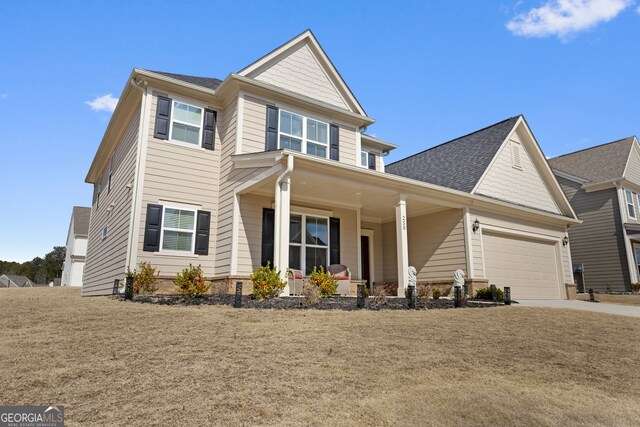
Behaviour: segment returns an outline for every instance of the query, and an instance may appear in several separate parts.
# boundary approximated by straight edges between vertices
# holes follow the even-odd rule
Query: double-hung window
[[[329,125],[326,123],[283,110],[281,110],[279,124],[279,149],[288,149],[324,158],[327,158],[329,153],[328,147],[329,133]]]
[[[173,103],[171,124],[170,139],[174,141],[178,141],[190,144],[200,145],[203,122],[203,109],[178,101],[173,100]]]
[[[633,219],[637,219],[636,218],[633,193],[629,190],[625,190],[625,195],[627,207],[627,211],[629,218]]]
[[[292,214],[290,217],[290,235],[289,258],[289,267],[295,269],[303,271],[305,275],[310,275],[314,268],[326,267],[328,262],[329,238],[329,229],[328,218],[318,217],[306,215]]]
[[[363,167],[374,170],[376,169],[376,157],[375,153],[371,153],[367,151],[362,150],[360,153],[360,166]]]
[[[195,240],[194,238],[196,221],[195,222],[196,210],[174,208],[165,206],[164,208],[162,225],[161,246],[162,250],[188,252],[193,253]]]

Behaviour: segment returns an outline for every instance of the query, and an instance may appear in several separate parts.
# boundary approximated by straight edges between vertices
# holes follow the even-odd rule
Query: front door
[[[369,290],[371,286],[370,279],[370,261],[369,252],[370,254],[369,245],[369,236],[361,236],[361,262],[362,280],[366,280],[366,284]]]

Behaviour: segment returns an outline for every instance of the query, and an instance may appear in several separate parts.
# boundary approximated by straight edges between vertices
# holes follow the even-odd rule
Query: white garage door
[[[511,286],[512,299],[560,299],[559,281],[555,245],[508,235],[484,233],[483,238],[485,260],[486,276],[490,284],[495,284],[500,288]]]

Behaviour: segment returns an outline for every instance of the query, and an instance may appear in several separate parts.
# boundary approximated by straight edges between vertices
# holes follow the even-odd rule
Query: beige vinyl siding
[[[347,105],[310,48],[305,44],[301,44],[291,51],[268,68],[261,70],[252,77],[257,80],[271,84],[333,105],[341,108],[348,109]]]
[[[374,282],[380,282],[384,280],[384,270],[383,247],[383,233],[382,224],[363,222],[361,224],[361,228],[367,230],[372,230],[374,234],[373,239],[369,241],[370,245],[373,245],[373,259],[370,259],[370,263],[372,263],[374,275]],[[357,273],[357,269],[351,273],[355,277]]]
[[[626,168],[624,176],[626,179],[640,186],[640,149],[638,148],[638,144],[634,142],[630,154]]]
[[[82,294],[86,296],[111,294],[114,280],[124,278],[132,204],[132,190],[125,187],[129,184],[133,184],[135,173],[140,115],[140,106],[134,113],[113,154],[111,163],[112,173],[111,190],[108,189],[108,179],[109,165],[103,171],[101,179],[103,187],[98,206],[94,203],[91,213],[86,262],[84,270]],[[102,240],[102,230],[104,226],[108,227],[108,236]],[[107,208],[113,204],[113,208],[109,212]]]
[[[558,176],[558,180],[574,210],[583,223],[570,227],[568,232],[572,262],[584,264],[584,281],[586,289],[592,288],[597,291],[607,291],[607,286],[611,286],[613,290],[622,291],[630,289],[629,271],[622,229],[623,225],[620,217],[619,204],[616,189],[607,189],[588,193],[582,189],[580,184]]]
[[[472,278],[482,279],[485,278],[485,274],[484,267],[482,237],[481,233],[478,231],[475,232],[471,231],[470,235],[472,250],[472,258],[474,274]],[[471,222],[475,221],[475,217],[471,217]]]
[[[475,193],[525,206],[531,207],[554,213],[561,213],[546,185],[538,172],[527,151],[524,144],[520,144],[516,132],[511,139],[505,143],[496,156],[497,156],[476,189]],[[520,169],[513,167],[512,152],[514,146],[519,147],[521,165]]]
[[[462,211],[458,209],[449,209],[440,212],[409,218],[407,222],[409,261],[409,265],[416,268],[418,281],[453,279],[453,272],[458,269],[466,270],[466,259]],[[397,282],[397,262],[395,222],[383,223],[385,267],[384,273],[385,281]]]
[[[351,165],[359,165],[359,154],[356,154],[356,135],[355,128],[340,125],[339,134],[339,162]]]
[[[561,246],[560,249],[562,264],[564,283],[571,284],[569,283],[574,283],[573,270],[572,263],[569,252],[569,246]]]
[[[218,111],[218,121],[216,129],[215,150],[206,150],[199,147],[189,147],[154,138],[156,108],[158,93],[154,92],[151,101],[149,127],[147,131],[148,140],[146,156],[146,168],[144,176],[141,216],[138,226],[139,242],[136,262],[148,262],[158,269],[162,276],[173,276],[191,263],[195,265],[200,264],[206,276],[214,275],[215,232],[217,224],[219,174],[220,174],[221,123],[226,118]],[[170,255],[159,252],[143,252],[143,246],[147,204],[171,205],[171,203],[191,205],[202,210],[211,212],[209,255]]]

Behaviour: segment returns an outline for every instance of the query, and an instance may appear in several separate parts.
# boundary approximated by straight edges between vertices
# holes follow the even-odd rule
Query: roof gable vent
[[[514,168],[522,170],[521,159],[521,154],[520,150],[521,150],[520,144],[517,143],[511,140],[512,165]]]

